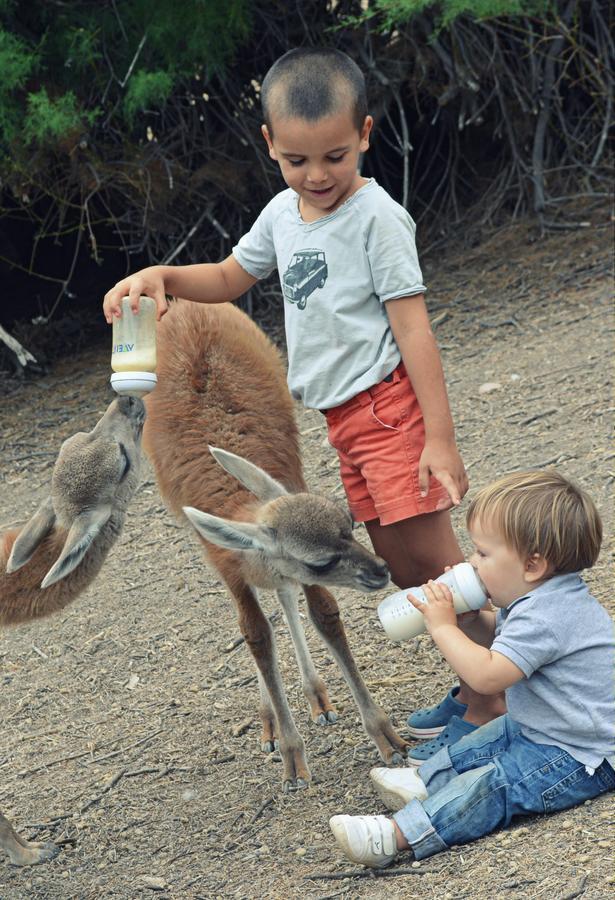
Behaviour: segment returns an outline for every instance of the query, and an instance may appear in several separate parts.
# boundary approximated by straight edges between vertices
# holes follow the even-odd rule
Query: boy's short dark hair
[[[358,130],[362,129],[367,112],[367,101],[364,75],[354,61],[345,53],[337,49],[307,47],[290,50],[277,60],[266,74],[261,87],[261,100],[264,117],[268,130],[272,134],[272,118],[299,118],[308,121],[315,121],[325,116],[337,113],[342,109],[348,109]]]
[[[555,470],[537,470],[510,474],[483,488],[472,501],[467,513],[467,524],[469,528],[477,521],[484,527],[493,528],[520,557],[525,559],[535,554],[542,556],[553,567],[553,574],[576,572],[592,566],[598,557],[602,539],[602,523],[594,502],[585,491]]]

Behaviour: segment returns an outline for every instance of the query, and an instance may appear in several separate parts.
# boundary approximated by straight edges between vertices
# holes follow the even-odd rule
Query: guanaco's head
[[[389,580],[389,572],[385,562],[362,546],[353,536],[351,518],[347,510],[325,497],[308,493],[290,493],[263,470],[238,456],[216,448],[209,448],[218,463],[262,501],[253,522],[241,522],[210,515],[191,507],[184,507],[184,512],[199,534],[211,543],[250,555],[253,559],[252,570],[260,563],[268,579],[292,580],[305,584],[334,585],[351,587],[367,592],[384,588]]]
[[[65,577],[78,566],[109,521],[113,519],[119,532],[127,506],[138,485],[141,459],[141,436],[145,415],[143,400],[133,397],[120,397],[112,402],[91,432],[79,432],[63,442],[53,470],[50,495],[41,505],[16,538],[7,565],[7,573],[15,572],[29,561],[44,538],[55,528],[66,530],[67,536],[60,555],[40,585],[46,587]]]
[[[125,512],[138,484],[141,458],[141,437],[145,416],[145,409],[142,399],[126,396],[113,400],[105,413],[90,432],[79,432],[67,439],[62,445],[52,474],[51,495],[58,524],[69,527],[84,511],[105,508],[112,512]]]

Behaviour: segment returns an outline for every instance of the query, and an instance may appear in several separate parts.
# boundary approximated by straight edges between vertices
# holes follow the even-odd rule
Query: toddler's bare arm
[[[505,656],[477,643],[460,629],[457,624],[452,595],[447,586],[434,581],[422,586],[428,604],[422,604],[409,593],[408,598],[424,615],[427,627],[440,652],[459,677],[478,693],[489,695],[496,694],[525,677],[521,669]],[[484,617],[476,619],[481,628],[488,625],[487,612]]]

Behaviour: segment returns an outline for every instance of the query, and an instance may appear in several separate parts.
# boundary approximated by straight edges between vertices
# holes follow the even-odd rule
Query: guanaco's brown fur
[[[313,667],[298,615],[296,595],[299,586],[303,587],[312,621],[338,662],[357,702],[366,729],[387,763],[400,760],[407,744],[394,731],[383,711],[374,705],[352,657],[334,598],[322,585],[344,585],[372,591],[388,583],[387,566],[353,539],[349,514],[327,498],[308,494],[302,472],[293,402],[286,385],[285,370],[279,353],[260,329],[243,313],[229,304],[203,305],[177,300],[160,323],[158,335],[158,386],[145,400],[148,414],[143,444],[154,465],[160,490],[168,506],[180,517],[186,513],[202,537],[207,556],[229,588],[237,608],[240,627],[258,666],[264,749],[272,749],[277,738],[284,763],[285,788],[303,786],[310,777],[303,746],[288,707],[277,664],[272,630],[258,603],[257,588],[275,588],[289,624],[314,720],[325,725],[336,718],[324,684]],[[210,445],[224,450],[223,454],[208,449]],[[251,464],[249,472],[244,471],[245,460]]]

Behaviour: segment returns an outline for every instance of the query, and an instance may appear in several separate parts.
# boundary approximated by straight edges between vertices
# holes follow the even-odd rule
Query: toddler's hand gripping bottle
[[[383,600],[378,607],[378,614],[381,623],[389,638],[396,641],[409,640],[427,629],[423,614],[410,603],[406,595],[411,594],[424,603],[428,602],[421,587],[413,587],[398,591]],[[464,562],[456,565],[435,580],[447,585],[452,593],[455,610],[458,614],[480,609],[486,603],[487,597],[485,589],[471,564]]]
[[[118,394],[136,395],[141,397],[152,390],[158,381],[155,373],[156,365],[156,302],[147,296],[140,296],[138,313],[133,313],[128,296],[122,299],[122,317],[113,317],[112,330],[113,347],[111,359],[112,374],[111,385]]]

